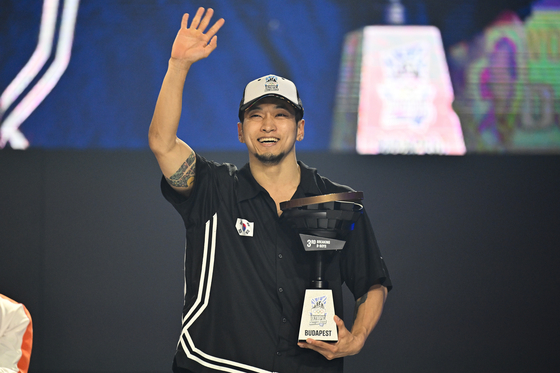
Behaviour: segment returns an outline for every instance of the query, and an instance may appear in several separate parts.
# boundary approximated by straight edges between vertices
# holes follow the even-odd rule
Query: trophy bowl
[[[280,207],[285,217],[300,234],[344,240],[349,232],[353,229],[354,224],[363,212],[363,206],[357,202],[363,200],[363,192],[348,192],[344,193],[338,193],[295,199],[280,203]]]

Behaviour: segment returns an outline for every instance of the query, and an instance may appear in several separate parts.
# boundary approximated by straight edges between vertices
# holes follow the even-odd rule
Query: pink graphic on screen
[[[397,154],[436,154],[461,155],[466,152],[459,119],[451,106],[454,96],[438,28],[427,26],[368,26],[364,30],[356,147],[357,151],[362,154],[392,153]]]

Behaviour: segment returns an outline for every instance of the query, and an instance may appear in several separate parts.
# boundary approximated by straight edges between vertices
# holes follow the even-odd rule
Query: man
[[[304,137],[303,107],[294,84],[286,79],[271,75],[247,84],[239,110],[238,137],[248,148],[249,163],[239,171],[235,166],[207,161],[176,136],[181,110],[182,94],[187,73],[194,62],[207,57],[217,46],[217,33],[224,23],[223,18],[217,21],[207,30],[214,10],[200,8],[188,26],[189,15],[185,14],[173,45],[168,68],[158,99],[149,132],[149,142],[164,175],[161,186],[164,196],[181,213],[187,232],[185,270],[186,293],[183,314],[183,327],[174,362],[174,372],[342,372],[342,357],[358,353],[380,317],[388,289],[391,284],[366,213],[359,219],[343,250],[334,255],[325,275],[333,289],[337,314],[342,315],[342,282],[346,283],[357,299],[357,313],[352,330],[347,330],[341,318],[333,317],[339,329],[338,343],[327,343],[311,339],[298,343],[298,331],[305,289],[309,284],[313,261],[304,250],[297,234],[282,217],[280,202],[308,196],[350,191],[350,188],[328,181],[296,159],[295,143]]]

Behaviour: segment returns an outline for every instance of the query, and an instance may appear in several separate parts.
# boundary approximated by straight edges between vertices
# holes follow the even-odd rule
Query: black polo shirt
[[[315,351],[297,347],[299,326],[305,289],[309,287],[314,257],[304,250],[298,235],[282,217],[278,217],[275,203],[266,190],[255,181],[247,164],[240,170],[229,164],[217,164],[197,155],[195,187],[187,200],[177,193],[162,179],[161,185],[164,196],[182,216],[186,229],[185,281],[186,288],[182,331],[175,359],[178,366],[198,373],[215,372],[342,372],[342,358],[329,361]],[[381,257],[369,219],[364,213],[349,236],[344,250],[332,254],[325,276],[333,290],[336,312],[342,319],[342,283],[346,283],[357,300],[375,283],[381,283],[390,288],[391,284],[387,270]],[[293,198],[350,191],[348,187],[334,183],[318,175],[316,171],[299,162],[301,169],[301,182]]]

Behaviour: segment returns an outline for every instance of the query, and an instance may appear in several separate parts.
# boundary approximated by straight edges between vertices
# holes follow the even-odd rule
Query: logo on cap
[[[270,77],[266,77],[265,88],[265,92],[275,91],[279,91],[279,89],[276,76],[268,76]]]

